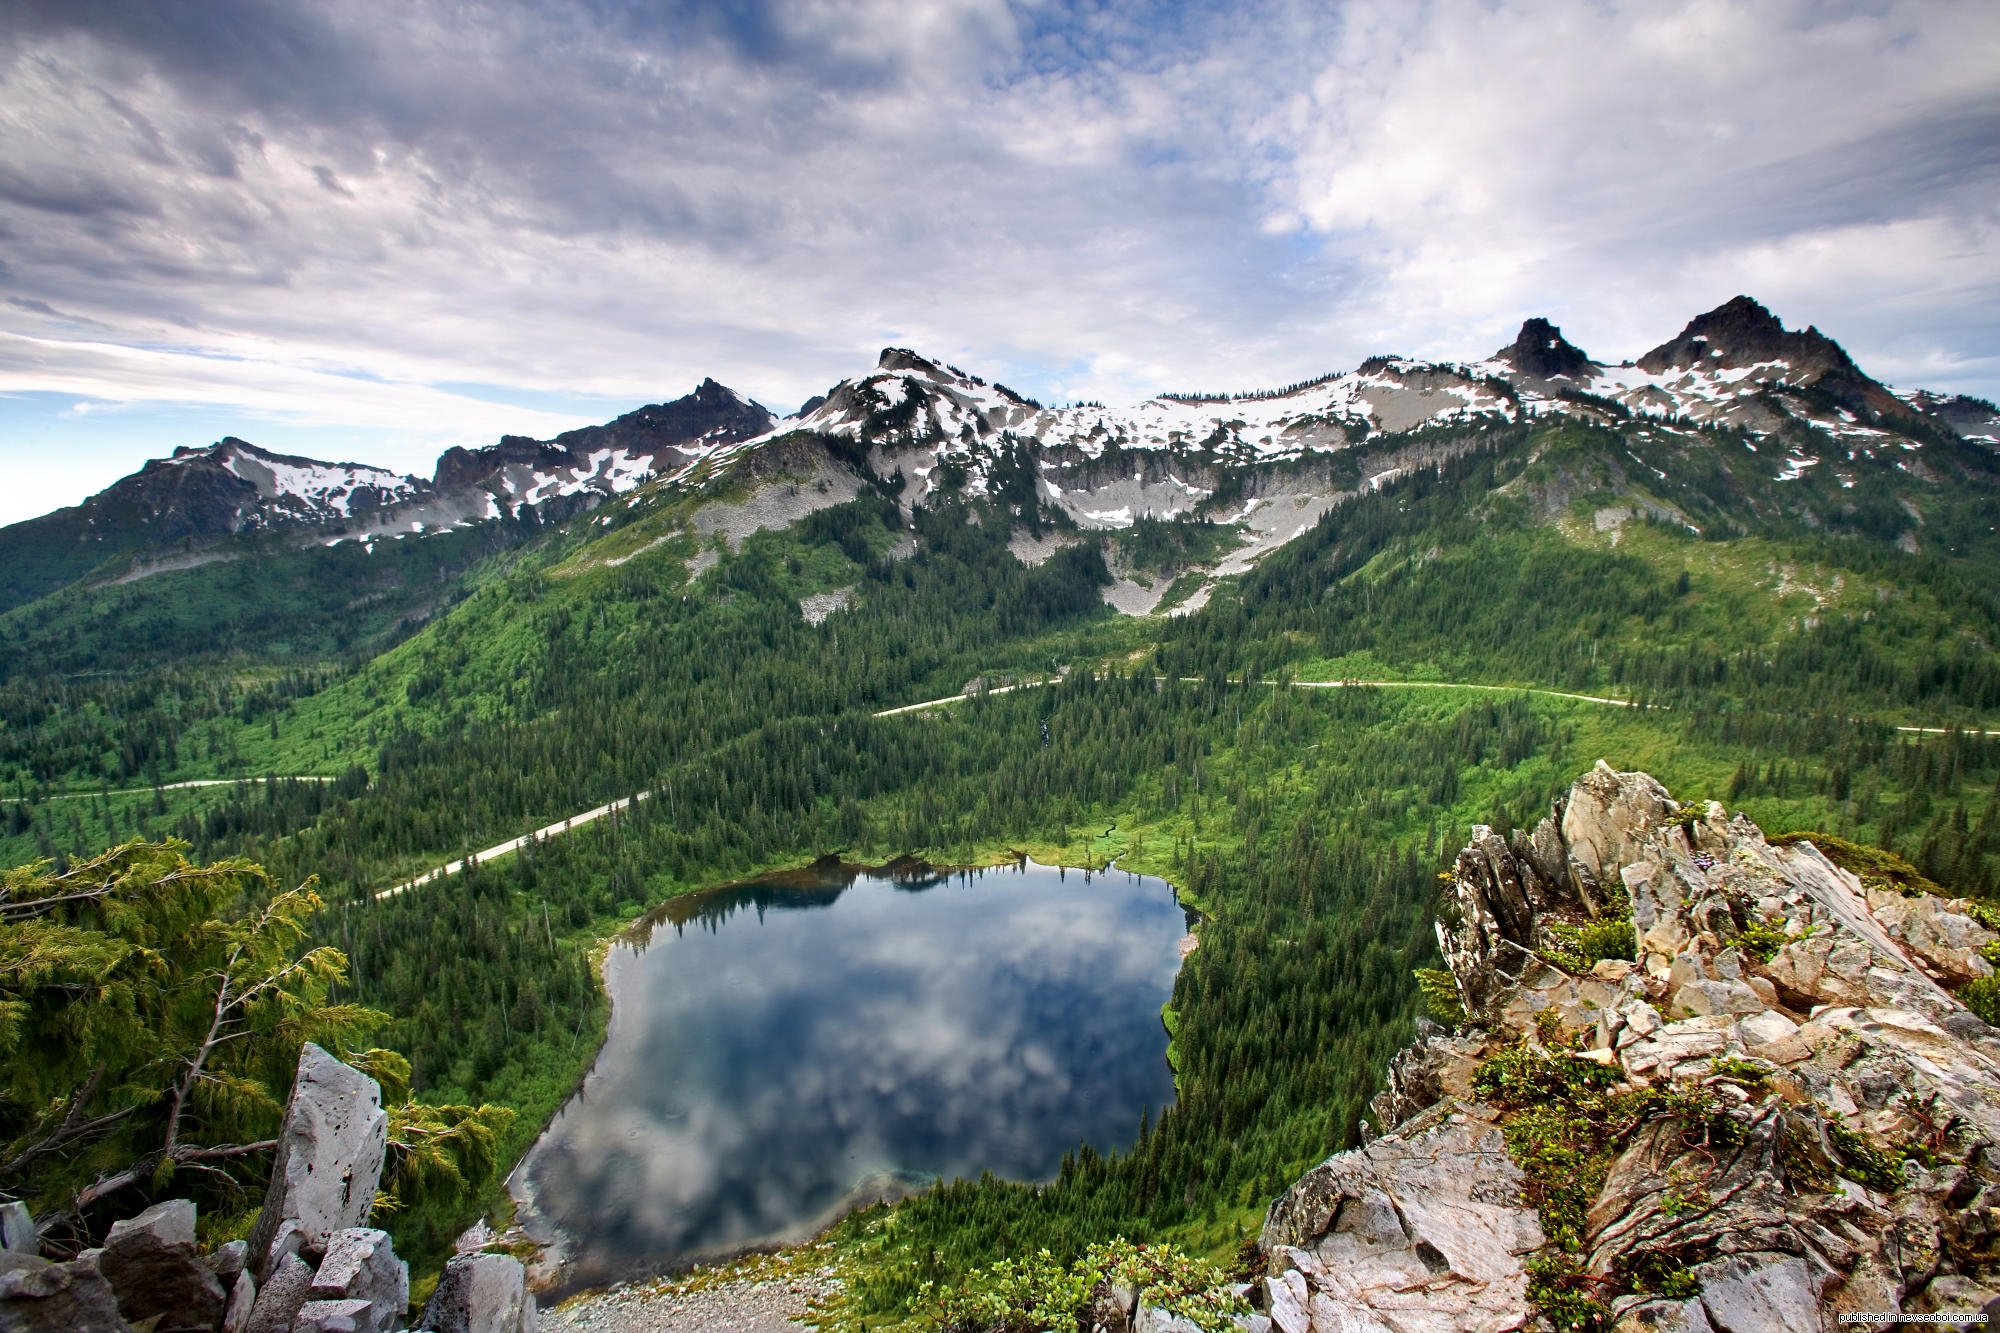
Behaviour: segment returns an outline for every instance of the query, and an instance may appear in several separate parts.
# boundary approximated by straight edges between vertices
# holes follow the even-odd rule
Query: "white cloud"
[[[680,394],[706,374],[785,407],[864,367],[883,343],[910,343],[1044,396],[1119,398],[1166,388],[1255,387],[1339,367],[1380,349],[1466,357],[1500,345],[1524,315],[1549,314],[1595,354],[1634,355],[1741,289],[1846,341],[1866,365],[1992,394],[2000,199],[2000,11],[1986,4],[1437,3],[1234,7],[964,3],[677,4],[639,15],[550,5],[282,5],[230,0],[189,12],[97,7],[90,23],[38,0],[0,41],[0,234],[6,235],[0,385],[114,403],[205,402],[272,426],[383,430],[403,446],[547,431],[574,419],[481,405],[426,386],[475,383],[636,403]]]

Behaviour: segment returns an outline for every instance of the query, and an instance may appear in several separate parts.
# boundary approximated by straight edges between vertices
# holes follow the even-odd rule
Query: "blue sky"
[[[301,3],[297,0],[15,0],[0,32],[0,522],[74,502],[151,457],[234,433],[271,448],[428,472],[442,447],[559,430],[687,392],[706,374],[784,411],[902,343],[1048,399],[1131,399],[1162,389],[1235,389],[1287,383],[1387,351],[1466,359],[1492,351],[1538,313],[1602,359],[1635,356],[1738,291],[1758,296],[1793,326],[1816,324],[1892,384],[2000,395],[2000,5],[1978,3],[1616,3],[1093,4],[797,0],[787,3]]]

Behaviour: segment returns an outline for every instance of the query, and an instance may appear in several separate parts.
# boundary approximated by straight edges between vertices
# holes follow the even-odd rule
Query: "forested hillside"
[[[854,1299],[877,1313],[896,1310],[920,1285],[1032,1245],[1068,1255],[1105,1236],[1170,1237],[1226,1259],[1277,1189],[1346,1141],[1420,1004],[1411,971],[1432,964],[1435,875],[1472,823],[1525,824],[1599,756],[1748,811],[1768,829],[1822,829],[1899,851],[1939,884],[1974,895],[2000,891],[2000,745],[1981,728],[2000,719],[2000,558],[1993,454],[1956,437],[1924,436],[1925,481],[1886,455],[1775,477],[1755,438],[1727,425],[1663,430],[1611,405],[1561,417],[1459,421],[1369,437],[1377,456],[1422,460],[1352,489],[1241,576],[1213,573],[1248,525],[1232,519],[1261,474],[1220,487],[1196,510],[1103,535],[1037,500],[1036,482],[913,486],[891,455],[834,447],[791,468],[697,485],[647,484],[559,525],[512,519],[419,541],[277,550],[97,587],[84,581],[0,616],[0,846],[10,863],[82,856],[132,837],[179,837],[198,859],[255,857],[286,885],[317,874],[329,903],[313,928],[352,959],[347,998],[385,1011],[422,1097],[516,1108],[504,1158],[520,1154],[590,1062],[606,1018],[591,952],[610,932],[668,896],[822,855],[967,863],[1023,852],[1071,865],[1119,864],[1170,878],[1204,920],[1172,1001],[1179,1099],[1125,1156],[1077,1153],[1051,1188],[962,1181],[843,1231],[868,1261]],[[759,529],[718,535],[703,513],[850,467],[856,496]],[[447,860],[641,790],[649,800],[512,856],[390,897],[379,892]],[[1184,616],[1120,616],[1103,599],[1115,579],[1191,571],[1203,603]],[[492,1198],[439,1201],[396,1218],[402,1252],[429,1261]],[[971,680],[1034,685],[925,712],[877,713],[957,693]],[[1053,547],[1031,564],[1009,545],[1027,532]]]

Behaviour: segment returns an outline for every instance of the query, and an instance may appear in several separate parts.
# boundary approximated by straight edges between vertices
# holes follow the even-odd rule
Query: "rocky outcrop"
[[[1592,364],[1587,355],[1564,338],[1560,329],[1544,318],[1536,317],[1525,321],[1514,343],[1496,353],[1495,359],[1507,362],[1519,373],[1542,380],[1561,376],[1586,378]]]
[[[1682,807],[1652,778],[1597,765],[1530,834],[1476,827],[1453,872],[1453,905],[1438,932],[1466,1016],[1454,1032],[1430,1023],[1394,1062],[1373,1110],[1382,1135],[1315,1168],[1271,1207],[1261,1238],[1267,1269],[1257,1297],[1282,1333],[1359,1329],[1514,1329],[1579,1318],[1621,1330],[1834,1329],[1844,1313],[2000,1314],[2000,1036],[1955,999],[1954,988],[1992,974],[1993,933],[1966,902],[1865,887],[1806,841],[1777,847],[1740,814]]]
[[[1259,1240],[1272,1269],[1264,1284],[1267,1313],[1283,1333],[1350,1328],[1349,1315],[1365,1310],[1410,1331],[1502,1327],[1526,1305],[1523,1258],[1544,1243],[1539,1221],[1520,1193],[1522,1177],[1492,1116],[1453,1110],[1316,1167],[1271,1208]]]

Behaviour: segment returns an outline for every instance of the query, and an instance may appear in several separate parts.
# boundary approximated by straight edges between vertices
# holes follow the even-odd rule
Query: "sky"
[[[1817,325],[1888,383],[2000,398],[2000,7],[1989,0],[1511,3],[1498,0],[1185,4],[979,0],[492,1],[488,0],[11,0],[0,15],[0,523],[76,502],[151,458],[234,434],[271,449],[430,474],[439,450],[586,425],[717,379],[783,413],[904,345],[1050,401],[1132,401],[1162,390],[1225,391],[1289,384],[1384,352],[1472,360],[1510,341],[1523,318],[1544,315],[1600,360],[1635,357],[1738,292],[1756,295],[1792,327]]]

